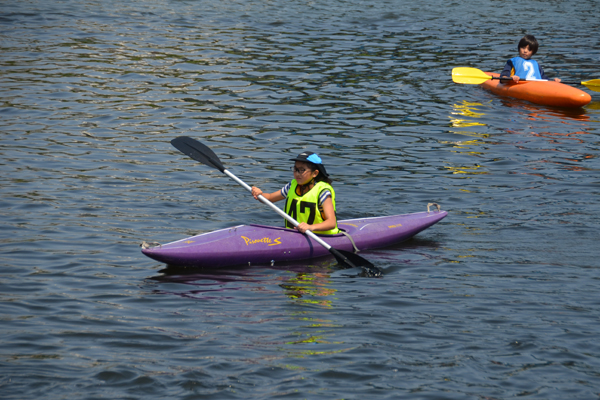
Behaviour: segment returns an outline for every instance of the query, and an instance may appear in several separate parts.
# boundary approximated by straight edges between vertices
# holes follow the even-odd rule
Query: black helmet
[[[328,178],[329,176],[324,166],[320,157],[316,153],[307,151],[301,153],[295,158],[289,160],[296,161],[305,162],[315,164],[320,173],[325,177]]]

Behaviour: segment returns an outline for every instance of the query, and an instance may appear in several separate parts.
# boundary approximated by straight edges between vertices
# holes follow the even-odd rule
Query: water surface
[[[579,110],[554,109],[494,96],[477,86],[453,84],[450,70],[460,65],[498,72],[525,33],[535,34],[542,44],[536,58],[550,76],[575,81],[599,78],[598,2],[530,2],[514,7],[500,1],[426,2],[382,1],[225,1],[41,2],[3,2],[0,14],[0,188],[1,397],[6,399],[43,398],[405,398],[410,399],[597,398],[600,390],[598,225],[600,98],[592,91],[592,103]],[[366,279],[338,269],[332,258],[296,264],[188,271],[170,269],[143,256],[138,247],[143,240],[163,243],[241,223],[282,224],[279,217],[222,174],[190,160],[169,145],[170,139],[187,134],[210,146],[237,176],[268,191],[277,190],[291,178],[288,159],[305,149],[319,152],[335,182],[339,219],[425,211],[428,202],[438,202],[450,216],[405,244],[360,254],[385,270],[382,279]]]

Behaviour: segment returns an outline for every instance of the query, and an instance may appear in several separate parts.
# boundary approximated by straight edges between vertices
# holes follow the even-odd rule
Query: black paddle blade
[[[366,277],[379,277],[382,275],[382,271],[367,260],[357,255],[357,254],[342,250],[338,250],[331,247],[329,250],[335,257],[339,264],[347,268],[363,268]]]
[[[171,144],[181,152],[189,157],[206,165],[217,169],[223,173],[225,169],[217,155],[208,147],[197,140],[185,136],[181,136],[172,140]]]

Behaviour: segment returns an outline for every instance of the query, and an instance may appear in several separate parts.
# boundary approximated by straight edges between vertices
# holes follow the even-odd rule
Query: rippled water
[[[599,2],[532,1],[514,6],[501,1],[426,2],[304,1],[63,1],[0,2],[0,172],[0,299],[1,309],[0,398],[45,398],[374,398],[407,399],[596,398],[600,395],[598,234],[600,94],[592,91],[592,104],[573,112],[497,97],[477,87],[452,83],[451,69],[460,65],[498,72],[524,33],[536,34],[542,45],[536,58],[549,75],[572,81],[600,78]],[[193,271],[170,270],[140,254],[141,240],[165,242],[238,224],[281,224],[280,218],[223,175],[190,160],[169,145],[170,139],[188,134],[210,146],[238,177],[274,192],[290,179],[288,158],[306,148],[320,153],[334,178],[340,219],[424,211],[428,202],[437,201],[450,215],[406,244],[361,254],[386,272],[382,279],[357,278],[325,259],[304,264]]]

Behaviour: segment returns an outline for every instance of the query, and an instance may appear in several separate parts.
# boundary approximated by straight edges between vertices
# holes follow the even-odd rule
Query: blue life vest
[[[520,79],[529,80],[538,80],[542,79],[538,63],[534,60],[526,60],[521,57],[515,57],[511,59],[513,64],[514,68],[511,75],[517,75]]]

